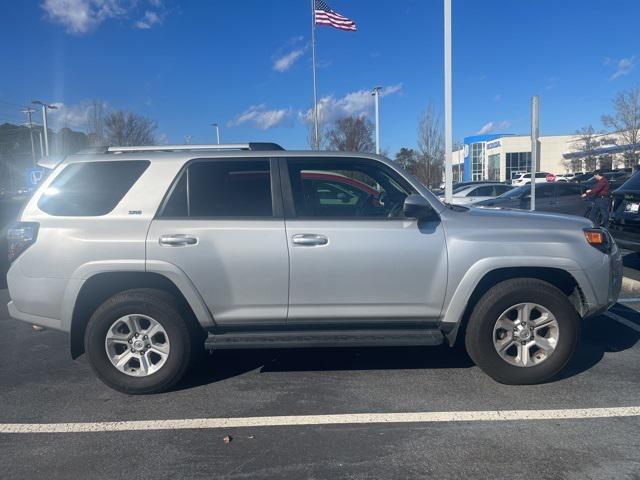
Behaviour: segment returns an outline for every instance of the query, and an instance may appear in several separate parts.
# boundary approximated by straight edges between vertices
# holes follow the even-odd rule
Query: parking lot
[[[460,478],[464,476],[508,478],[637,478],[640,473],[640,409],[640,316],[633,303],[615,306],[612,316],[600,316],[585,322],[578,355],[560,378],[540,386],[512,387],[496,384],[460,353],[444,348],[382,348],[249,351],[228,351],[211,354],[174,392],[146,397],[123,396],[98,382],[84,359],[70,360],[66,335],[52,330],[33,331],[29,325],[9,319],[5,305],[9,294],[0,292],[0,430],[0,459],[4,478],[314,478]],[[417,413],[412,419],[402,414]]]

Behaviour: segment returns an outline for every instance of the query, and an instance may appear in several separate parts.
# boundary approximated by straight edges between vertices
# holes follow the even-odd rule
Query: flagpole
[[[314,143],[315,149],[319,151],[319,132],[318,117],[317,94],[316,65],[315,36],[315,0],[310,0],[311,4],[312,22],[311,26],[312,40],[312,59],[313,81],[313,95],[314,105],[313,109],[314,129],[315,134]]]

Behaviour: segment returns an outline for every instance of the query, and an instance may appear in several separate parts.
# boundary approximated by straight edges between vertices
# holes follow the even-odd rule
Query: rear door
[[[174,265],[184,272],[200,293],[218,325],[245,323],[284,323],[287,309],[289,264],[279,182],[276,163],[267,158],[235,158],[231,159],[205,159],[190,161],[179,175],[158,215],[151,225],[147,238],[147,257],[149,261],[163,261]]]
[[[360,159],[323,157],[282,159],[281,169],[285,205],[287,238],[290,258],[290,279],[289,323],[352,323],[423,322],[436,321],[441,312],[447,280],[447,262],[444,232],[439,219],[420,222],[402,217],[404,198],[414,190],[401,176],[381,162]],[[344,196],[330,193],[342,191],[348,185],[352,195]],[[314,177],[324,177],[320,183]]]
[[[556,196],[554,202],[550,207],[550,211],[566,214],[581,216],[583,215],[586,209],[586,202],[581,197],[581,189],[577,184],[566,182],[556,183]]]

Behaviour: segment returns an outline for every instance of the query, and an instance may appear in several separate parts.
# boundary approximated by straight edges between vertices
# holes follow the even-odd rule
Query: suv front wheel
[[[91,367],[100,379],[109,386],[121,392],[129,394],[141,394],[158,393],[169,389],[179,381],[188,369],[195,346],[196,337],[189,328],[174,297],[166,292],[152,289],[135,289],[119,293],[106,300],[93,314],[88,324],[85,334],[85,347]]]
[[[506,384],[534,384],[546,381],[564,368],[575,351],[579,334],[580,319],[575,309],[563,292],[546,282],[537,279],[523,278],[501,282],[485,293],[475,307],[469,319],[465,337],[467,351],[474,362],[486,373],[498,382]]]

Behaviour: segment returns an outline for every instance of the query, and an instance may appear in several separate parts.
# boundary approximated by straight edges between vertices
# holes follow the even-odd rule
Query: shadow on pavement
[[[606,353],[619,352],[632,348],[640,339],[640,333],[620,323],[605,315],[601,315],[594,318],[585,320],[583,326],[581,338],[576,354],[568,366],[553,380],[559,380],[571,377],[589,369],[598,363]],[[612,309],[612,312],[640,326],[640,315],[637,311],[617,303]]]
[[[640,270],[640,257],[637,253],[633,252],[634,253],[629,253],[623,256],[623,265],[625,268],[629,268],[635,270]]]
[[[262,372],[352,371],[373,370],[454,369],[465,369],[473,366],[473,362],[459,346],[452,348],[442,347],[389,347],[367,348],[324,348],[269,350],[232,350],[215,352],[199,362],[190,375],[178,385],[177,391],[220,381],[255,370]],[[557,376],[551,382],[567,379],[588,370],[601,361],[606,353],[619,352],[632,348],[640,339],[640,333],[617,322],[606,316],[603,315],[584,321],[581,337],[577,352],[568,366]],[[618,304],[613,308],[616,314],[624,317],[640,326],[640,314],[634,310]]]

